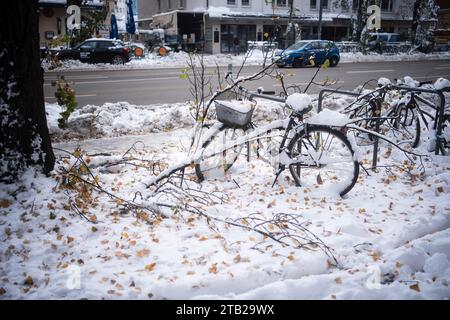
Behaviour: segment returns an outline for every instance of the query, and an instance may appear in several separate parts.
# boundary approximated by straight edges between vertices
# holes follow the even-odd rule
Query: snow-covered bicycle
[[[299,186],[313,188],[318,187],[330,189],[343,196],[351,190],[357,181],[359,173],[359,163],[355,154],[354,146],[347,137],[346,117],[339,113],[328,110],[310,117],[308,121],[304,121],[303,116],[312,109],[311,98],[306,94],[296,93],[284,99],[258,93],[252,93],[239,85],[238,90],[244,101],[216,101],[215,104],[218,121],[211,126],[205,133],[200,148],[195,157],[195,171],[200,181],[209,178],[214,178],[218,173],[228,172],[246,147],[248,160],[253,149],[258,157],[269,161],[274,165],[275,173],[274,183],[282,172],[288,168],[295,182]],[[257,103],[257,98],[277,101],[283,103],[290,110],[290,114],[286,119],[273,121],[266,125],[257,127],[251,122],[252,115]]]

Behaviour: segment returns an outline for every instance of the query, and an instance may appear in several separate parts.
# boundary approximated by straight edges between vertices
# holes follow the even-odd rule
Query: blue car
[[[336,67],[340,59],[340,55],[339,50],[334,43],[335,42],[324,40],[304,40],[296,43],[284,50],[280,50],[276,52],[274,59],[280,59],[276,63],[278,67],[282,67],[291,66],[295,68],[311,65],[310,61],[312,57],[314,61],[314,65],[320,65],[324,63],[326,59],[329,59],[330,65],[332,67]]]

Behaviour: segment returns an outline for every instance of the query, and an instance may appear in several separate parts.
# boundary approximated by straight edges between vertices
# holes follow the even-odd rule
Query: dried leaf
[[[421,291],[419,286],[417,282],[416,284],[410,286],[409,288],[418,292],[419,292]]]
[[[342,284],[342,280],[341,277],[338,277],[333,280],[338,284]]]
[[[35,285],[34,284],[34,282],[31,276],[29,276],[25,279],[24,284],[24,285],[31,286]]]
[[[271,208],[276,204],[276,200],[274,198],[267,206],[267,208]]]
[[[2,199],[0,202],[0,207],[4,208],[8,208],[10,206],[11,202],[7,199]]]
[[[236,263],[239,263],[241,261],[241,257],[238,253],[238,255],[234,257],[233,261]]]
[[[156,265],[156,263],[149,263],[151,264],[147,264],[145,267],[145,270],[149,272],[152,272],[154,269]]]
[[[215,264],[212,264],[210,268],[208,269],[210,273],[212,273],[216,274],[218,272],[217,269],[217,263],[213,263]]]
[[[150,250],[146,249],[141,250],[137,251],[137,256],[140,257],[146,257],[150,254]]]

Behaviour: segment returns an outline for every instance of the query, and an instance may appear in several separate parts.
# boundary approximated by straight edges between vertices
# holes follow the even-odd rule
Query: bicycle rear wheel
[[[393,126],[400,134],[400,139],[410,141],[411,147],[415,148],[419,145],[421,132],[421,128],[419,118],[416,113],[415,106],[409,106],[402,103],[397,106],[396,111],[396,118],[393,122]]]
[[[359,164],[354,155],[354,151],[348,139],[342,132],[326,126],[307,126],[304,130],[295,136],[288,145],[287,152],[291,162],[289,165],[290,172],[295,181],[298,186],[313,188],[322,187],[331,191],[336,191],[341,197],[346,194],[354,187],[359,175]]]
[[[201,158],[195,165],[195,171],[199,182],[209,178],[218,178],[224,175],[233,165],[235,163],[243,148],[244,144],[237,145],[231,148],[221,152],[215,152],[221,150],[224,146],[232,141],[236,141],[240,137],[244,135],[247,128],[236,128],[224,127],[215,135],[214,135],[202,145],[204,157]]]

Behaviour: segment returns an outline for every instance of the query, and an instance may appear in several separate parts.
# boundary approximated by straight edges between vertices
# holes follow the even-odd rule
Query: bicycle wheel
[[[419,145],[420,139],[421,130],[419,118],[416,113],[414,105],[407,105],[403,103],[397,106],[396,111],[396,118],[393,122],[393,127],[397,130],[400,135],[400,139],[403,140],[411,141],[411,147],[415,148]]]
[[[359,164],[354,155],[354,151],[347,137],[341,132],[326,126],[307,126],[304,130],[295,136],[288,145],[287,153],[293,163],[289,164],[290,172],[297,185],[312,188],[323,187],[332,191],[336,191],[342,197],[351,190],[357,181],[359,173]]]
[[[265,162],[275,166],[279,155],[279,149],[285,133],[285,127],[281,127],[279,128],[275,128],[261,135],[257,138],[256,143],[253,143],[251,148],[252,154],[256,154],[257,158]]]
[[[220,151],[225,145],[233,141],[235,141],[240,137],[244,135],[247,128],[236,128],[224,127],[215,135],[214,135],[202,145],[204,157],[201,158],[195,165],[195,170],[197,177],[200,182],[208,178],[217,178],[224,175],[233,165],[236,161],[243,148],[244,144],[241,144],[221,152]]]

